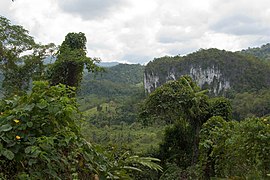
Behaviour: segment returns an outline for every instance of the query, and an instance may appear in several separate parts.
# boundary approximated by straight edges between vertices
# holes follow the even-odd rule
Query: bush
[[[201,141],[200,142],[200,163],[201,169],[204,173],[204,178],[217,177],[235,177],[259,179],[266,178],[270,171],[270,117],[266,118],[252,118],[239,122],[226,122],[220,117],[213,117],[204,124],[200,134]]]
[[[16,96],[11,99],[6,100],[2,100],[1,106],[0,129],[0,150],[1,154],[0,159],[0,167],[3,177],[10,179],[18,177],[27,177],[36,179],[41,178],[70,178],[74,176],[78,176],[78,173],[82,171],[84,167],[88,169],[90,175],[91,169],[84,164],[84,158],[82,152],[83,142],[79,133],[80,131],[76,123],[80,115],[77,108],[76,100],[72,98],[74,90],[61,85],[49,87],[48,82],[35,82],[32,93],[20,97]]]

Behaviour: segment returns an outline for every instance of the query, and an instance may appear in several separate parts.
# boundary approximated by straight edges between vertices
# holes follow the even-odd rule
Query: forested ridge
[[[249,54],[254,56],[262,60],[269,62],[270,58],[270,43],[268,43],[261,46],[262,47],[257,47],[245,49],[241,51],[240,52],[240,53],[245,54]]]
[[[166,81],[171,80],[170,77],[173,73],[176,79],[183,75],[191,75],[196,82],[201,80],[195,77],[199,74],[199,78],[204,78],[209,79],[212,74],[215,76],[211,83],[205,83],[202,88],[212,90],[215,86],[219,88],[219,83],[222,81],[227,81],[231,87],[227,90],[224,89],[215,95],[226,95],[232,91],[240,93],[240,92],[255,91],[270,87],[270,68],[269,64],[259,59],[254,56],[248,54],[244,54],[237,52],[231,52],[223,50],[213,49],[202,49],[196,52],[189,54],[185,56],[175,56],[171,57],[167,56],[155,59],[147,64],[145,70],[145,74],[153,74],[159,78],[158,86],[164,84]],[[202,77],[201,73],[205,71],[207,71]],[[196,72],[189,72],[193,69]],[[208,71],[215,71],[213,72],[207,72]]]
[[[237,52],[232,52],[215,49],[203,49],[185,56],[167,56],[155,59],[144,66],[137,64],[119,64],[109,67],[98,66],[100,59],[88,57],[85,52],[87,39],[84,33],[69,32],[60,46],[52,44],[38,45],[23,27],[14,25],[4,17],[0,15],[0,68],[2,76],[2,97],[0,103],[0,179],[154,179],[166,180],[187,179],[270,179],[270,173],[270,69],[267,58],[266,45],[260,48]],[[221,80],[216,78],[214,83],[203,84],[189,72],[202,73],[205,70],[219,76]],[[159,78],[159,83],[150,93],[146,93],[144,77],[150,72]],[[230,86],[215,94],[213,87],[221,83],[217,80],[230,82]],[[47,64],[48,58],[55,59]]]

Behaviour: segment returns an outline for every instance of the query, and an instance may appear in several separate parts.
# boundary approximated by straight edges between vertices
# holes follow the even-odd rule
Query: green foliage
[[[164,127],[146,127],[144,128],[138,123],[127,124],[123,122],[119,125],[112,125],[110,126],[106,124],[100,127],[96,125],[93,125],[87,122],[82,125],[82,132],[87,141],[107,147],[110,146],[122,148],[126,150],[130,150],[136,154],[142,155],[146,154],[150,151],[158,152],[159,144],[161,143],[164,133]]]
[[[2,85],[4,89],[4,95],[9,96],[26,91],[29,87],[29,82],[31,79],[38,80],[42,79],[44,75],[44,71],[45,67],[42,60],[52,52],[54,48],[54,44],[43,45],[39,45],[35,43],[33,37],[28,35],[28,31],[22,27],[17,25],[11,25],[9,20],[1,16],[0,17],[0,68],[4,76],[3,80]]]
[[[265,61],[269,61],[270,59],[270,44],[268,43],[264,45],[263,45],[260,47],[253,48],[249,48],[245,50],[240,51],[240,53],[254,55],[256,57]]]
[[[144,66],[143,66],[139,64],[119,64],[114,66],[106,68],[105,67],[105,72],[102,73],[101,76],[97,76],[93,78],[91,75],[85,78],[90,80],[92,79],[101,80],[107,79],[106,80],[116,83],[120,83],[129,84],[135,85],[140,83],[143,82],[143,78]]]
[[[201,89],[191,80],[191,78],[187,76],[183,76],[178,80],[169,82],[158,88],[152,93],[149,96],[145,101],[144,106],[140,115],[145,124],[154,122],[163,123],[173,123],[181,117],[185,118],[195,123],[195,113],[201,113],[202,108],[198,111],[199,106],[203,106],[206,97],[203,92],[198,91]]]
[[[110,163],[108,163],[102,168],[103,172],[99,177],[101,178],[99,179],[133,179],[132,177],[133,175],[129,172],[133,172],[135,171],[143,173],[143,170],[140,168],[148,168],[152,169],[156,171],[162,171],[162,167],[157,164],[160,160],[156,158],[146,157],[141,157],[134,155],[128,151],[127,151],[123,149],[119,149],[113,146],[114,147],[109,147],[105,152],[101,149],[98,150],[100,153],[105,155],[106,159],[105,160]]]
[[[179,80],[174,81],[170,81],[158,88],[148,96],[145,102],[140,115],[145,124],[150,123],[153,121],[159,121],[169,123],[177,122],[181,118],[186,120],[192,125],[192,129],[202,125],[202,123],[206,122],[210,117],[218,115],[223,116],[226,120],[230,120],[232,111],[230,103],[226,98],[209,98],[205,93],[208,91],[201,91],[199,87],[192,81],[190,77],[186,76],[182,76]]]
[[[144,66],[137,64],[121,64],[108,68],[104,68],[105,71],[100,74],[94,76],[93,73],[89,73],[84,76],[83,79],[79,94],[81,96],[85,96],[91,94],[95,94],[100,97],[105,97],[115,101],[116,97],[123,96],[133,96],[139,93],[144,93],[143,86],[143,74]]]
[[[95,94],[95,95],[100,97],[109,99],[114,101],[125,96],[130,96],[144,93],[144,90],[142,84],[136,85],[129,84],[125,83],[118,83],[112,82],[108,80],[94,80],[86,81],[88,80],[83,80],[82,85],[80,89],[79,96],[83,97],[88,95],[92,95]]]
[[[212,117],[213,116],[220,116],[226,120],[232,120],[232,108],[231,104],[229,100],[223,97],[219,97],[217,98],[213,98],[209,99],[210,110],[209,111]]]
[[[189,180],[198,179],[199,175],[197,166],[190,166],[185,169],[180,168],[180,167],[175,164],[167,164],[166,169],[166,170],[161,176],[159,179],[162,180],[184,180],[182,179]]]
[[[193,145],[192,132],[190,125],[186,122],[183,122],[184,120],[178,122],[173,125],[166,128],[165,133],[164,139],[160,145],[160,151],[159,155],[161,159],[164,164],[169,163],[175,164],[179,167],[186,168],[191,165],[192,155],[193,151],[192,150]]]
[[[103,99],[98,102],[103,104],[99,104],[92,108],[84,111],[83,114],[86,120],[90,123],[98,127],[104,127],[105,125],[109,126],[114,125],[119,125],[123,123],[131,124],[137,121],[137,117],[138,117],[137,113],[139,108],[139,104],[141,97],[137,96],[133,97],[128,96],[122,99],[120,99],[120,98],[115,101],[110,101],[107,103],[102,103]]]
[[[36,179],[40,177],[55,178],[71,177],[73,173],[80,172],[79,167],[79,162],[82,156],[80,141],[79,128],[76,124],[76,120],[80,116],[77,109],[76,100],[68,97],[74,93],[72,89],[66,88],[62,85],[49,87],[47,82],[36,82],[33,91],[30,95],[25,95],[21,97],[15,96],[13,99],[3,100],[1,104],[1,113],[0,128],[1,137],[0,142],[2,155],[0,159],[2,175],[8,179],[17,177],[18,178],[23,175]]]
[[[232,100],[233,112],[234,118],[238,120],[240,120],[248,117],[252,117],[256,116],[257,117],[261,117],[268,116],[270,113],[270,90],[266,89],[265,89],[255,92],[250,92],[240,93],[236,94]]]
[[[203,125],[200,135],[201,140],[200,143],[200,162],[201,170],[205,173],[201,174],[206,178],[215,177],[234,177],[258,179],[266,178],[270,170],[269,164],[270,164],[270,118],[252,118],[237,122],[226,122],[220,117],[213,117]]]
[[[56,55],[57,59],[53,65],[52,65],[49,77],[52,85],[56,85],[60,83],[70,86],[78,87],[82,79],[84,66],[85,67],[86,65],[87,70],[91,72],[101,71],[101,68],[96,65],[95,62],[99,62],[99,60],[86,57],[86,39],[85,34],[80,32],[81,33],[68,33],[65,38],[57,54]]]
[[[140,117],[147,123],[151,123],[151,121],[163,121],[170,119],[166,122],[173,122],[172,126],[166,129],[163,141],[160,145],[159,157],[164,165],[168,163],[177,165],[181,170],[181,176],[186,173],[185,169],[197,162],[199,141],[199,134],[202,124],[206,122],[211,117],[218,115],[222,116],[225,120],[231,120],[232,112],[230,102],[224,98],[210,98],[204,93],[207,91],[200,91],[200,88],[187,76],[183,76],[179,80],[167,82],[150,94],[146,100]]]
[[[0,162],[1,178],[9,179],[27,177],[27,179],[38,179],[42,178],[47,179],[69,179],[73,178],[86,179],[91,179],[95,174],[102,179],[107,178],[114,179],[128,177],[131,170],[138,170],[136,164],[146,166],[155,170],[161,170],[161,167],[154,163],[159,159],[134,156],[127,153],[118,159],[114,158],[114,154],[103,150],[86,142],[80,133],[80,129],[78,125],[81,116],[74,96],[74,88],[69,88],[64,85],[51,86],[46,82],[35,82],[32,92],[28,95],[21,96],[15,96],[14,98],[3,100],[0,107],[1,111],[0,130]]]
[[[143,71],[144,67],[140,65],[130,64],[121,64],[109,68],[105,68],[105,72],[101,73],[101,75],[97,74],[95,77],[91,72],[84,76],[78,95],[79,95],[80,110],[85,111],[85,116],[87,120],[98,127],[106,125],[119,125],[123,122],[130,124],[136,121],[139,103],[142,101],[145,96],[142,81],[143,83]],[[98,106],[102,108],[102,111],[97,111]]]

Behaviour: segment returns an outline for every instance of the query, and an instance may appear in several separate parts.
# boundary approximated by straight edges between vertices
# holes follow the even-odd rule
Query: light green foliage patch
[[[125,123],[120,124],[122,125],[114,125],[110,127],[107,125],[103,127],[97,127],[90,124],[84,124],[82,127],[82,131],[86,139],[90,142],[101,144],[106,147],[107,146],[113,146],[130,150],[137,154],[146,154],[149,152],[157,151],[163,137],[164,131],[164,127],[144,127],[137,123],[134,123],[130,125]]]

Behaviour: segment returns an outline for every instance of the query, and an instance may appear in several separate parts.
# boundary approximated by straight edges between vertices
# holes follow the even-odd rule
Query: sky
[[[10,20],[12,24],[20,25],[29,31],[29,34],[34,37],[36,42],[43,44],[52,43],[59,45],[63,42],[65,35],[71,32],[84,32],[87,38],[87,51],[89,57],[97,57],[105,62],[116,61],[124,63],[136,63],[145,64],[155,58],[165,56],[185,55],[201,49],[215,48],[236,51],[250,47],[257,47],[270,42],[270,5],[269,0],[13,0],[1,0],[0,7],[0,14]]]

